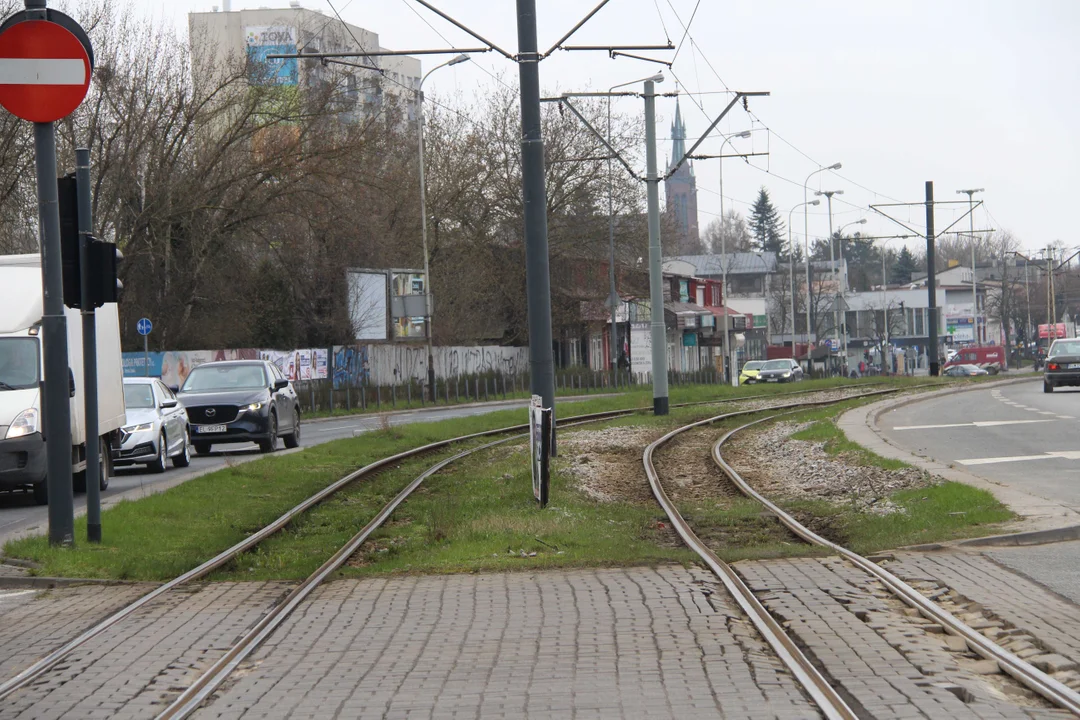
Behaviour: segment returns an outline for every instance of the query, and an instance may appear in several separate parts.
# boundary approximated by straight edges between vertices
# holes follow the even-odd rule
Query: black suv
[[[299,446],[301,434],[300,408],[295,390],[274,364],[264,361],[223,361],[202,364],[193,369],[180,389],[178,397],[186,408],[192,443],[197,454],[206,454],[214,444],[256,442],[263,453],[274,452],[280,437],[288,449]]]
[[[1045,360],[1044,380],[1043,389],[1045,393],[1051,393],[1055,387],[1066,386],[1080,386],[1080,338],[1056,339],[1051,346]]]

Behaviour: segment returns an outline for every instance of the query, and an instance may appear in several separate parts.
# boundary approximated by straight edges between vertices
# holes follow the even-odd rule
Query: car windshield
[[[764,361],[750,361],[745,364],[743,369],[747,371],[760,370],[765,363]]]
[[[760,370],[787,370],[791,368],[790,363],[786,360],[772,360],[764,363],[760,368]]]
[[[149,384],[124,384],[124,392],[125,406],[128,408],[155,408],[155,403],[152,389]]]
[[[231,390],[248,390],[268,387],[268,383],[262,365],[205,365],[195,368],[189,375],[180,391],[185,392],[226,391]]]
[[[1065,355],[1080,355],[1080,340],[1074,340],[1070,341],[1056,341],[1050,351],[1049,356],[1053,357]]]
[[[36,387],[39,381],[39,347],[37,338],[26,337],[24,338],[6,338],[0,339],[0,391],[16,390]]]

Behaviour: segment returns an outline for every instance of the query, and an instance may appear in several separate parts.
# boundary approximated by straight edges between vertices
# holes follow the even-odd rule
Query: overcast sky
[[[1075,0],[832,0],[824,4],[792,0],[613,0],[569,41],[574,44],[662,44],[669,38],[680,47],[673,67],[657,90],[705,93],[680,99],[690,138],[696,139],[730,100],[723,90],[770,91],[771,97],[751,100],[752,117],[738,107],[717,128],[724,133],[755,130],[751,140],[733,140],[724,152],[769,152],[748,166],[740,159],[724,160],[724,203],[746,214],[760,187],[765,185],[783,217],[803,199],[802,182],[817,166],[843,162],[843,170],[815,175],[810,190],[844,190],[834,201],[835,227],[866,217],[865,231],[881,236],[905,232],[867,208],[872,203],[923,201],[925,180],[933,180],[937,200],[967,199],[957,188],[984,188],[985,209],[975,210],[975,228],[1010,229],[1029,250],[1060,240],[1069,248],[1080,245],[1070,209],[1077,196],[1080,65],[1080,3]],[[395,49],[475,46],[478,42],[411,0],[301,0],[302,5],[332,15],[331,2],[346,20],[379,34],[382,46]],[[603,52],[557,52],[541,64],[541,83],[547,91],[597,90],[665,70],[662,66],[625,58],[612,60]],[[517,49],[515,3],[510,0],[431,0],[433,4],[513,54]],[[515,82],[517,66],[493,52],[468,63],[442,69],[425,84],[428,91],[444,97],[458,93],[467,97],[494,84],[493,74]],[[539,0],[539,45],[545,50],[595,5],[594,0]],[[720,213],[719,160],[696,162],[701,229]],[[222,0],[133,0],[138,7],[186,32],[186,12],[207,11]],[[661,164],[670,152],[669,132],[676,100],[660,98],[657,113]],[[828,235],[824,202],[809,215],[810,236]],[[288,6],[284,0],[233,0],[233,8]],[[938,207],[936,224],[939,230],[957,218],[956,206]],[[922,228],[922,207],[896,211],[902,219]],[[621,112],[640,112],[641,99],[618,100]],[[699,153],[719,153],[721,136],[704,143]],[[803,222],[797,210],[792,231],[801,239]],[[646,53],[670,60],[672,51]],[[425,71],[440,61],[426,56]],[[682,30],[693,14],[688,38]]]

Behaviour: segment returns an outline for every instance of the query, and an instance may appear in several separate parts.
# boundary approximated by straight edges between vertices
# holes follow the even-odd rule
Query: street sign
[[[79,106],[88,91],[91,75],[91,64],[87,51],[78,37],[69,30],[56,23],[40,20],[27,20],[7,27],[0,35],[0,105],[19,118],[38,123],[52,122],[68,116]]]
[[[137,323],[137,330],[139,334],[144,336],[149,335],[152,331],[152,323],[150,319],[143,317]]]
[[[541,396],[533,394],[529,409],[530,449],[530,455],[533,493],[541,508],[545,507],[548,501],[549,483],[549,460],[551,452],[551,426],[552,410],[543,408]]]

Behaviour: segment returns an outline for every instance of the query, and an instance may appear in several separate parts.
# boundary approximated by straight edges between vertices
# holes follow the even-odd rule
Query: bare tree
[[[744,217],[736,209],[730,209],[724,213],[723,218],[715,218],[706,226],[703,236],[703,240],[708,252],[715,253],[720,253],[722,248],[728,253],[741,252],[750,252],[752,248],[752,240]]]

